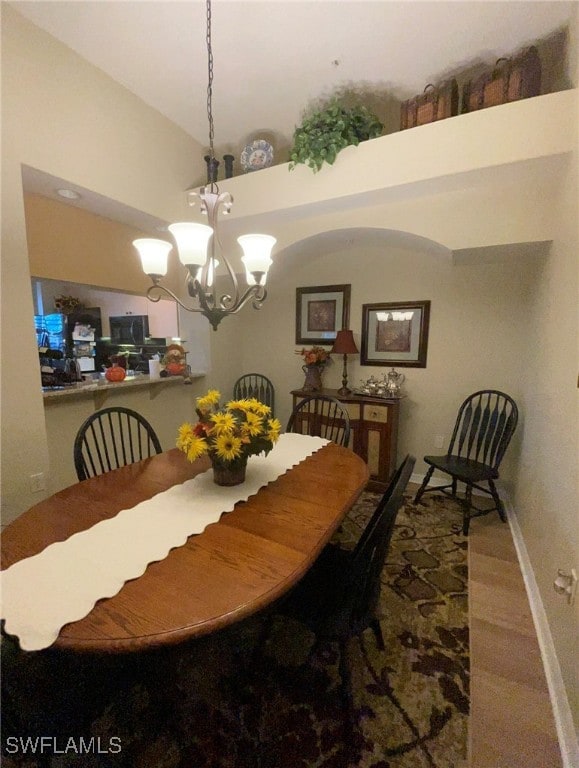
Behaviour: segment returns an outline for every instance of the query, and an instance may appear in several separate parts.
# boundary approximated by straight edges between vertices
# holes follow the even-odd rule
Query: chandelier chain
[[[160,283],[167,270],[167,253],[171,246],[166,241],[140,237],[134,244],[141,256],[144,271],[149,275],[153,283],[146,293],[150,301],[159,302],[164,294],[169,296],[185,311],[203,313],[215,331],[223,317],[235,314],[250,301],[255,309],[260,309],[267,296],[265,281],[271,260],[269,255],[276,239],[266,235],[248,235],[237,239],[244,251],[242,259],[246,266],[247,288],[241,292],[234,268],[223,251],[218,234],[218,214],[221,207],[226,214],[230,211],[234,199],[228,191],[220,193],[216,180],[218,163],[214,153],[214,125],[212,105],[214,66],[211,36],[212,15],[211,10],[211,0],[206,0],[206,35],[208,76],[207,95],[207,113],[209,130],[209,159],[211,170],[207,184],[197,192],[189,191],[189,197],[199,197],[201,201],[200,212],[207,215],[208,226],[191,223],[172,224],[169,228],[177,241],[180,259],[188,271],[186,282],[188,295],[196,301],[194,306],[187,305],[172,291]],[[229,280],[230,292],[219,294],[215,272],[219,262],[216,257],[216,252],[220,254]]]
[[[213,55],[211,41],[211,0],[207,0],[206,6],[207,10],[207,18],[206,37],[208,60],[208,76],[207,99],[207,113],[209,125],[209,150],[210,158],[214,160],[214,125],[212,109],[212,96],[213,74]]]

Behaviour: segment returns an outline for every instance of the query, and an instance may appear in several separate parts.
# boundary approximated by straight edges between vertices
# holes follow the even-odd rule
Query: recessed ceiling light
[[[71,199],[78,199],[82,196],[80,194],[73,190],[65,188],[57,189],[56,191],[58,195],[64,198]]]

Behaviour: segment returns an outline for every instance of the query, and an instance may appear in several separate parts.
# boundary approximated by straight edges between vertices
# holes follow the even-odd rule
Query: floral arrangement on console
[[[213,466],[215,482],[222,485],[232,485],[243,481],[248,457],[263,453],[268,454],[279,438],[281,427],[279,420],[271,417],[271,408],[254,398],[231,400],[224,407],[220,407],[220,391],[210,389],[205,396],[197,398],[196,411],[198,418],[197,424],[185,423],[180,426],[176,443],[177,448],[184,452],[191,463],[201,456],[208,454]]]
[[[296,350],[296,354],[303,356],[304,365],[301,367],[305,374],[305,381],[302,389],[316,391],[322,389],[322,373],[326,365],[331,362],[330,353],[321,346],[314,346],[309,349],[302,348],[301,350]]]
[[[330,353],[321,346],[314,346],[309,349],[302,348],[301,350],[296,350],[296,354],[301,355],[304,359],[304,364],[307,366],[314,366],[323,367],[330,362]]]

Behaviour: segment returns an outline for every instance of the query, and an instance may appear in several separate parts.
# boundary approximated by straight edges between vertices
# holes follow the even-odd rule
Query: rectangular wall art
[[[430,308],[430,301],[415,301],[372,304],[363,304],[361,365],[371,365],[409,367],[426,367]]]
[[[296,344],[333,344],[338,330],[348,328],[351,285],[332,285],[296,288]]]

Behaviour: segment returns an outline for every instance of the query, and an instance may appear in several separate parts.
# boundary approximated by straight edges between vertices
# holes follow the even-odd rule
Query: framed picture
[[[333,344],[338,330],[347,328],[349,321],[350,293],[351,288],[350,284],[296,288],[296,344]]]
[[[430,301],[416,301],[372,304],[364,304],[362,310],[361,365],[367,365],[410,367],[426,368],[430,306]]]

